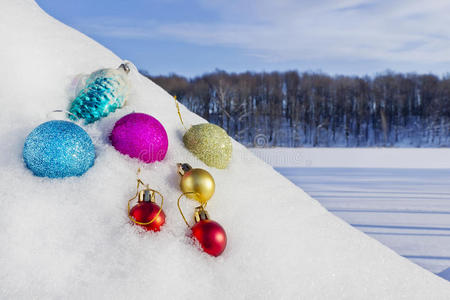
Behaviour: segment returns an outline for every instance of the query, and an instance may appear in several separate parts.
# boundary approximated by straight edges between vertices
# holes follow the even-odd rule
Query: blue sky
[[[392,1],[354,0],[239,0],[133,0],[129,1],[83,0],[71,1],[49,0],[37,0],[38,4],[49,14],[100,42],[121,57],[129,60],[152,75],[174,73],[193,76],[218,69],[235,72],[246,71],[266,71],[279,70],[320,71],[332,74],[373,75],[388,69],[401,72],[435,73],[442,76],[450,71],[450,0],[396,0]]]

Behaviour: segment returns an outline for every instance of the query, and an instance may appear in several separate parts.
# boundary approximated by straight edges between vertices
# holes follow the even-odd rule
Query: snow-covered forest
[[[373,77],[331,76],[319,73],[299,73],[295,71],[263,73],[228,73],[220,70],[191,79],[173,74],[168,76],[151,76],[143,70],[145,75],[160,85],[191,110],[212,122],[221,126],[234,138],[247,146],[266,147],[276,146],[299,147],[305,146],[336,147],[369,147],[373,146],[424,147],[450,147],[450,74],[441,78],[431,74],[422,75],[387,72]]]

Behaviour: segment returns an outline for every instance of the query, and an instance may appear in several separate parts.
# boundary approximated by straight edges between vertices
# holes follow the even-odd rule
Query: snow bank
[[[45,120],[48,111],[67,107],[71,96],[70,87],[77,74],[90,72],[101,67],[115,67],[122,61],[112,53],[87,37],[48,16],[32,1],[17,0],[0,2],[0,63],[1,144],[0,149],[1,200],[0,205],[0,298],[103,298],[126,299],[132,298],[173,299],[249,298],[362,299],[372,298],[443,299],[449,295],[450,287],[446,281],[411,263],[329,213],[313,199],[251,154],[242,146],[233,142],[234,156],[227,170],[210,169],[194,158],[183,146],[181,139],[182,130],[171,98],[165,91],[132,70],[133,93],[127,107],[101,121],[85,127],[96,145],[97,158],[94,166],[83,177],[52,180],[33,176],[24,166],[21,155],[24,139],[33,128]],[[129,224],[126,213],[126,201],[134,192],[136,170],[141,164],[120,154],[108,143],[107,136],[116,120],[132,110],[148,113],[158,118],[166,127],[169,137],[169,152],[164,162],[143,166],[142,178],[165,195],[167,223],[160,233],[141,233]],[[216,193],[208,206],[211,217],[221,223],[228,232],[229,246],[220,258],[212,258],[196,249],[185,235],[186,229],[176,207],[176,199],[179,193],[175,162],[186,161],[209,170],[215,178],[217,186]],[[189,124],[201,123],[202,119],[182,108],[182,113]]]
[[[450,169],[450,148],[250,148],[251,152],[267,163],[275,167],[323,167],[358,168],[427,168],[434,169],[441,168]]]

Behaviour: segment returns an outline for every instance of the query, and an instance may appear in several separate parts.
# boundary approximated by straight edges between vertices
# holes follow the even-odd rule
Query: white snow
[[[28,0],[0,1],[0,106],[0,167],[0,298],[79,298],[125,299],[140,298],[163,299],[244,299],[302,298],[307,299],[446,299],[450,294],[448,282],[408,261],[373,239],[356,230],[328,212],[317,202],[254,156],[242,146],[233,142],[234,154],[229,167],[224,170],[210,169],[197,160],[183,147],[181,136],[183,132],[172,99],[165,91],[132,70],[131,80],[135,88],[127,107],[101,121],[86,127],[96,146],[97,158],[94,166],[83,177],[52,180],[33,176],[24,166],[21,155],[24,138],[34,127],[45,121],[47,112],[68,107],[72,82],[79,73],[88,73],[102,67],[117,67],[122,60],[94,41],[48,16],[32,1]],[[143,166],[142,178],[165,195],[167,223],[160,233],[141,233],[129,224],[126,213],[126,201],[135,191],[135,171],[141,164],[118,153],[108,142],[108,134],[117,119],[133,110],[151,114],[162,122],[169,134],[169,153],[162,163]],[[213,258],[199,251],[185,235],[186,229],[175,204],[179,191],[175,163],[184,161],[209,170],[217,181],[216,193],[208,205],[210,215],[227,229],[229,242],[222,257]],[[201,118],[182,108],[184,119],[191,124],[203,122]],[[186,203],[186,212],[195,205]]]
[[[251,148],[250,150],[263,161],[276,167],[306,167],[349,168],[405,168],[450,169],[450,148]]]

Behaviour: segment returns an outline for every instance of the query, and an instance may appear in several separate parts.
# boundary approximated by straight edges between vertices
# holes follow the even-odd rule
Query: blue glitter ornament
[[[83,174],[94,164],[95,154],[95,149],[91,139],[87,133],[79,126],[71,122],[58,120],[52,120],[44,123],[35,128],[27,137],[23,149],[23,158],[26,165],[36,176],[44,177],[57,178],[72,176],[79,176]]]
[[[70,106],[69,111],[72,115],[69,114],[68,117],[73,120],[84,119],[86,124],[92,123],[108,115],[124,105],[129,89],[128,74],[130,70],[127,64],[122,64],[118,69],[101,69],[91,74],[86,81],[86,85],[79,93]]]

